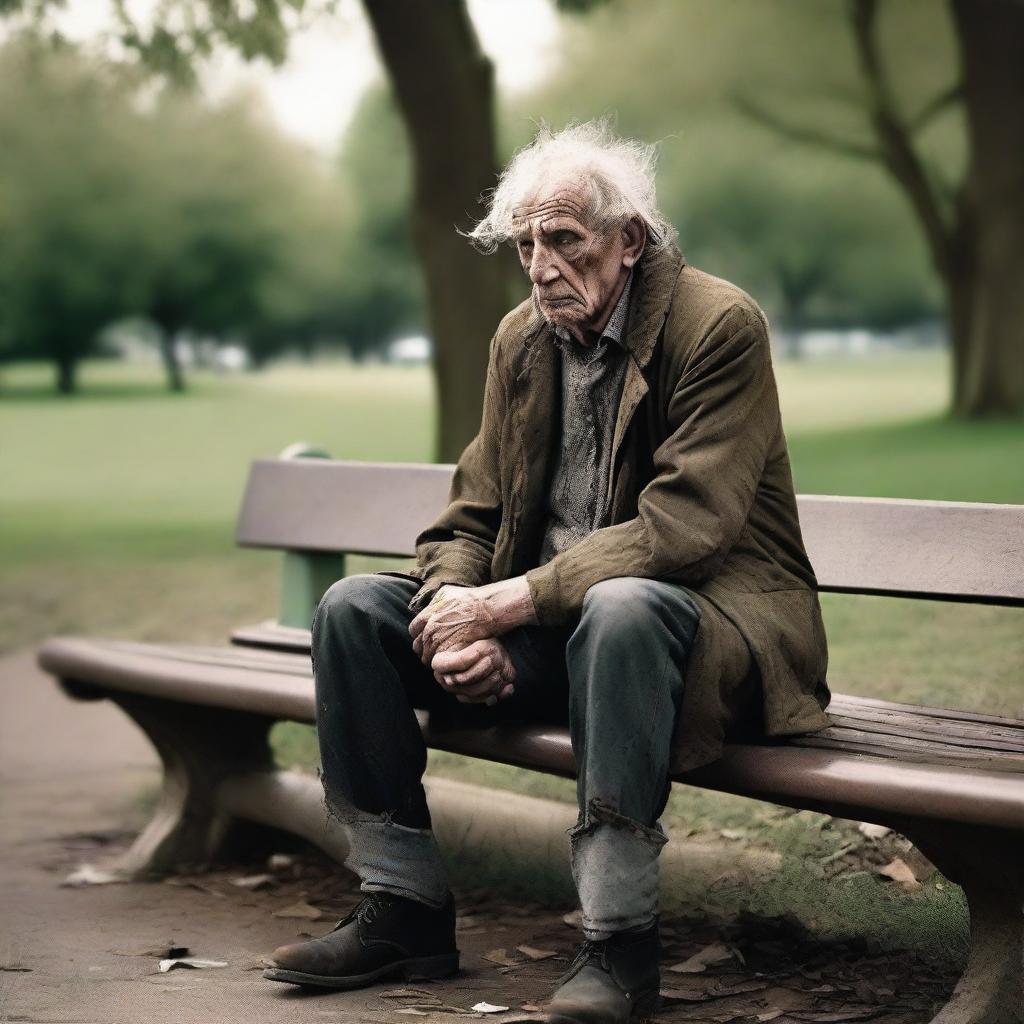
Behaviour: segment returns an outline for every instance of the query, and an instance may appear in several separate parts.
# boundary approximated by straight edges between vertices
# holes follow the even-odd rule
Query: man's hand
[[[447,690],[455,694],[457,700],[464,703],[483,703],[492,705],[514,693],[515,669],[505,645],[496,638],[487,638],[475,642],[460,650],[443,651],[435,655],[431,664],[436,679]]]
[[[438,588],[431,601],[410,622],[409,631],[413,638],[413,649],[424,663],[430,665],[435,655],[442,651],[461,650],[479,640],[500,635],[518,625],[536,621],[536,616],[528,586],[523,576],[477,587],[445,586]]]

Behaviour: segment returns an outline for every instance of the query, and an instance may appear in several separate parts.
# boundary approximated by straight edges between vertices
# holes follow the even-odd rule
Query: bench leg
[[[158,804],[153,817],[129,849],[110,869],[129,878],[157,877],[181,866],[201,864],[215,857],[234,818],[217,801],[218,788],[224,779],[241,771],[272,771],[273,761],[268,742],[268,732],[273,720],[242,712],[190,705],[129,694],[107,692],[102,695],[112,700],[145,731],[163,761],[163,780]],[[95,696],[71,684],[64,686],[75,697]]]
[[[908,838],[948,877],[964,889],[970,913],[971,948],[967,965],[949,1001],[930,1024],[1022,1024],[1024,1020],[1024,837],[1016,832],[918,820],[893,824]]]

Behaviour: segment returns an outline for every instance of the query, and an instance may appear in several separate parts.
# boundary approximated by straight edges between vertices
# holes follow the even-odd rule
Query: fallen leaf
[[[919,888],[921,885],[908,865],[901,858],[896,857],[889,864],[876,869],[878,874],[888,877],[909,889]]]
[[[499,948],[487,952],[481,955],[482,958],[490,962],[498,965],[507,967],[521,965],[524,961],[520,958],[510,956],[508,950]]]
[[[231,884],[247,890],[253,891],[273,885],[276,881],[273,875],[266,873],[235,878],[230,880]]]
[[[224,961],[190,957],[184,958],[170,958],[161,960],[158,967],[161,974],[177,968],[202,969],[210,969],[227,967],[228,963]]]
[[[538,1012],[542,1009],[539,1005],[528,1002],[521,1004],[520,1009],[526,1012]]]
[[[732,952],[725,944],[718,942],[706,946],[685,961],[667,968],[668,970],[679,973],[699,973],[705,971],[709,964],[721,962],[732,958]]]
[[[9,964],[0,964],[0,972],[25,973],[30,973],[34,969],[17,963],[11,963]]]
[[[484,1000],[473,1005],[472,1010],[476,1012],[485,1013],[494,1013],[503,1012],[509,1010],[508,1006],[492,1004]]]
[[[272,912],[272,916],[280,918],[318,920],[321,916],[321,911],[317,908],[304,901],[300,901]]]
[[[721,998],[727,996],[767,990],[768,982],[749,979],[730,984],[714,983],[708,992],[712,998]]]
[[[83,864],[69,874],[65,878],[60,884],[63,887],[83,887],[91,885],[97,885],[123,883],[127,881],[126,877],[107,870],[100,869],[90,864]]]
[[[779,986],[773,986],[758,997],[758,1001],[773,1010],[780,1010],[785,1011],[809,1009],[815,1001],[813,996],[809,996],[805,991]]]
[[[867,822],[861,822],[858,826],[858,830],[867,837],[873,839],[878,839],[884,837],[892,832],[891,828],[873,823]]]
[[[429,997],[430,993],[423,989],[407,988],[401,988],[403,989],[389,990],[378,994],[380,998],[391,999],[396,999],[405,998],[416,999],[422,997]]]
[[[814,1022],[814,1024],[836,1024],[840,1022],[867,1019],[884,1012],[884,1007],[851,1007],[828,1011],[794,1010],[788,1011],[789,1015],[800,1021]]]
[[[861,1002],[869,1004],[881,1002],[878,992],[870,982],[866,979],[859,979],[853,982],[853,989],[854,993]]]
[[[111,950],[112,955],[125,956],[154,957],[165,959],[183,958],[189,954],[189,947],[179,947],[168,943],[157,946],[143,947],[132,950]]]
[[[660,992],[661,998],[673,1001],[696,1002],[703,1002],[707,1000],[708,996],[706,992],[697,990],[673,988],[662,988]]]
[[[737,840],[747,838],[747,831],[744,829],[720,829],[720,834],[725,838],[732,840]]]
[[[545,960],[557,956],[557,951],[540,949],[527,945],[516,946],[516,950],[526,956],[531,960],[538,961]]]

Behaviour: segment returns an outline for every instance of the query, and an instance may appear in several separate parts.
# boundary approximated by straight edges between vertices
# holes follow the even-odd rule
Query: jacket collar
[[[686,260],[675,243],[660,252],[645,252],[634,269],[629,301],[630,305],[627,328],[623,343],[640,367],[644,367],[651,357],[662,325],[667,315],[675,283]],[[539,339],[553,340],[553,329],[537,309],[533,308],[530,319],[522,333],[528,351]]]

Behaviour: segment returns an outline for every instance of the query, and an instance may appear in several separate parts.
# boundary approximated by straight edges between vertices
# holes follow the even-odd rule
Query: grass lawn
[[[234,520],[250,459],[274,456],[295,440],[321,446],[337,458],[422,462],[430,457],[433,423],[431,378],[421,368],[355,367],[339,362],[275,367],[256,375],[190,374],[187,394],[168,394],[158,368],[93,361],[81,367],[81,393],[67,400],[53,395],[50,366],[7,366],[0,377],[0,568],[0,650],[11,651],[59,632],[97,633],[136,638],[220,642],[232,626],[271,615],[276,606],[277,557],[233,547]],[[798,490],[805,492],[1024,503],[1024,423],[963,424],[944,419],[947,360],[934,352],[869,359],[779,363],[777,373]],[[1014,610],[825,595],[833,690],[1024,716],[1024,630]],[[782,826],[768,804],[678,788],[668,811],[668,824],[689,831],[746,829],[750,840],[786,846],[800,864],[840,846],[848,831],[820,816],[801,814]],[[434,753],[430,770],[571,801],[572,783]],[[857,928],[935,928],[951,913],[949,892],[931,891],[933,916],[878,914],[878,885],[859,881],[853,889]],[[757,898],[827,906],[838,897],[803,868]],[[281,760],[311,765],[316,757],[311,729],[279,725],[274,737]],[[352,559],[350,572],[377,568],[381,562]],[[854,920],[843,898],[834,919]]]

